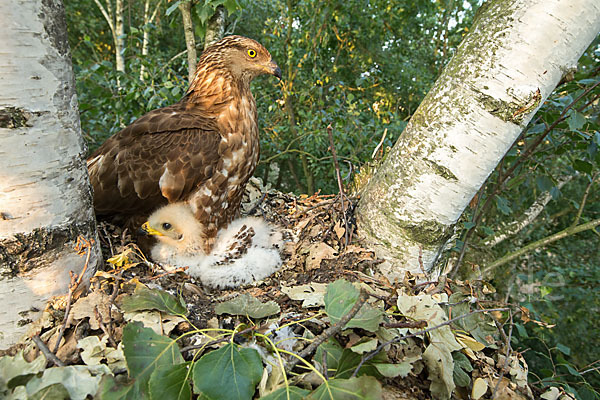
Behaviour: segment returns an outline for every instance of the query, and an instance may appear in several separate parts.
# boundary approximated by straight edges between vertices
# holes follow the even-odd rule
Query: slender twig
[[[267,194],[266,190],[262,195],[258,202],[248,211],[247,215],[253,215],[253,214],[260,206],[264,201],[267,195]]]
[[[519,257],[520,256],[540,247],[545,246],[556,241],[583,231],[593,229],[598,226],[600,226],[600,219],[596,219],[583,224],[575,226],[571,226],[559,232],[531,243],[521,248],[514,252],[510,253],[491,263],[484,269],[484,275],[487,275],[497,267],[502,265]]]
[[[64,320],[59,332],[58,338],[53,351],[54,354],[58,351],[62,338],[63,338],[71,308],[73,295],[79,286],[88,267],[91,254],[93,241],[88,241],[80,235],[77,239],[77,243],[75,248],[77,252],[81,254],[84,249],[87,249],[87,253],[85,263],[83,268],[79,275],[69,271],[70,277],[70,281],[66,307],[65,311]]]
[[[410,334],[398,336],[394,338],[379,345],[376,349],[369,353],[364,355],[353,373],[352,377],[356,377],[357,374],[364,364],[379,353],[383,349],[389,345],[400,341],[409,338],[415,337],[429,332],[435,330],[469,316],[477,313],[499,311],[507,311],[511,309],[507,308],[496,308],[494,309],[487,309],[475,310],[470,312],[451,319],[445,322],[435,326]]]
[[[348,222],[346,216],[344,201],[345,193],[343,187],[339,165],[335,148],[334,143],[331,123],[327,127],[331,151],[333,156],[334,166],[336,171],[336,175],[338,186],[340,198],[342,215],[344,223],[345,228],[344,237],[344,247],[348,246],[349,234],[349,229]]]
[[[572,224],[572,226],[576,226],[578,223],[580,219],[588,197],[591,188],[599,174],[597,171],[592,177],[589,183],[586,188],[582,199],[576,216]]]
[[[313,339],[312,343],[302,350],[298,355],[298,357],[291,361],[286,367],[286,371],[287,373],[291,372],[298,363],[300,359],[303,359],[314,352],[317,348],[321,344],[341,330],[358,312],[369,297],[367,293],[361,290],[360,296],[348,313],[341,317],[339,321],[324,331],[319,335]]]
[[[297,218],[317,208],[337,202],[337,198],[334,199],[326,200],[315,205],[307,208],[303,210],[298,213],[293,215],[296,219]]]
[[[58,366],[62,367],[66,365],[52,352],[51,352],[42,340],[38,335],[36,335],[32,337],[33,341],[40,350],[48,360],[52,362],[57,366]]]
[[[483,192],[486,186],[485,182],[480,188],[477,194],[476,193],[477,198],[472,217],[471,222],[476,225],[468,229],[464,236],[461,250],[457,261],[455,265],[453,270],[450,275],[451,278],[455,278],[459,270],[467,250],[468,246],[468,241],[472,233],[477,225],[479,221],[479,217],[481,213],[478,213],[479,206],[483,195]]]
[[[113,324],[112,315],[112,307],[117,296],[118,295],[120,286],[119,285],[120,280],[122,280],[122,275],[123,271],[120,271],[118,275],[115,278],[114,286],[113,287],[113,291],[109,300],[108,309],[108,332],[112,333],[113,329],[112,322]]]
[[[98,307],[97,304],[94,308],[94,314],[99,326],[104,333],[106,335],[111,346],[115,348],[118,346],[116,342],[109,331],[108,330],[99,311],[98,312]]]
[[[512,335],[513,325],[514,327],[512,314],[509,310],[510,318],[509,333],[506,342],[506,350],[505,359],[502,367],[500,373],[500,375],[492,393],[491,399],[494,400],[503,377],[505,375],[508,363],[511,353],[511,345],[510,343]]]
[[[371,158],[374,159],[378,151],[382,145],[384,141],[387,134],[388,129],[386,128],[385,128],[381,139],[380,141],[374,150],[372,154]]]
[[[204,344],[192,345],[185,347],[181,349],[181,353],[192,350],[205,348],[210,347],[223,342],[228,342],[228,341],[232,342],[236,337],[241,336],[257,328],[255,326],[251,326],[239,332],[234,333],[231,338],[228,334],[228,336],[218,339],[212,341]]]

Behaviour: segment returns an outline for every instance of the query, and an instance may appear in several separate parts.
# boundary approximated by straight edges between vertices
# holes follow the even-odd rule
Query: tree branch
[[[501,230],[485,240],[484,245],[490,248],[495,246],[510,237],[514,236],[535,220],[552,198],[550,191],[544,191],[522,215],[519,219],[512,221]],[[557,187],[560,189],[573,178],[573,175],[566,175],[568,176],[563,176],[558,179]]]
[[[525,254],[537,248],[542,247],[561,239],[587,230],[594,229],[595,227],[600,225],[600,219],[596,219],[587,223],[576,226],[571,226],[557,233],[529,244],[514,252],[510,253],[491,263],[484,269],[484,275],[491,273],[495,268],[513,260],[524,254]]]

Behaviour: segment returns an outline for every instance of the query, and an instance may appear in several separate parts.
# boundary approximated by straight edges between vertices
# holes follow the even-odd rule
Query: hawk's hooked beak
[[[149,235],[164,236],[162,233],[150,227],[149,222],[145,222],[141,227],[140,230]]]
[[[282,72],[278,65],[271,59],[271,60],[268,67],[268,72],[276,77],[281,80],[282,76]]]

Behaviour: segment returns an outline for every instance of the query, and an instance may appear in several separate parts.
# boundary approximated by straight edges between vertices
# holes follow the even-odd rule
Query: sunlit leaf
[[[229,343],[221,348],[204,355],[198,361],[194,363],[193,372],[194,392],[212,399],[227,399],[234,400],[251,399],[262,376],[263,367],[261,359],[257,351],[249,348],[238,349],[237,345]]]

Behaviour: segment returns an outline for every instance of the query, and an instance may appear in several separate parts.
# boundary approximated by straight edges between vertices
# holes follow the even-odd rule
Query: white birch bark
[[[392,278],[400,277],[404,270],[421,272],[418,252],[422,251],[423,268],[435,275],[438,269],[434,265],[453,233],[453,227],[467,205],[564,74],[573,68],[581,55],[600,31],[600,2],[596,0],[524,0],[520,1],[494,0],[482,6],[471,30],[442,74],[417,110],[388,157],[364,190],[358,209],[358,225],[361,236],[374,245],[380,255],[392,260],[382,270]]]
[[[144,12],[143,19],[144,23],[143,30],[142,50],[141,54],[143,59],[148,55],[149,37],[149,33],[148,24],[154,22],[160,6],[162,4],[162,0],[158,1],[151,15],[150,14],[150,0],[145,0],[144,7]],[[140,80],[144,82],[145,67],[142,63],[140,70]]]
[[[125,72],[125,64],[123,54],[124,45],[125,43],[124,38],[123,9],[123,0],[117,0],[116,2],[115,11],[113,11],[111,0],[106,0],[106,7],[98,0],[94,0],[95,3],[100,10],[108,25],[113,39],[113,43],[115,47],[115,62],[117,71]]]
[[[125,72],[125,64],[123,51],[125,47],[124,27],[123,16],[123,0],[116,0],[115,13],[115,47],[116,67],[117,71]]]
[[[193,24],[191,16],[191,1],[183,1],[178,7],[182,15],[182,19],[186,43],[188,64],[188,82],[191,83],[193,79],[196,70],[197,60],[196,44]]]
[[[204,41],[204,49],[215,43],[223,38],[224,33],[225,29],[225,8],[220,4],[215,10],[215,12],[212,17],[208,21],[206,27],[206,31]]]
[[[4,1],[0,2],[0,10],[4,23],[0,24],[0,304],[0,350],[16,341],[28,327],[23,322],[37,319],[32,307],[42,310],[48,297],[68,292],[69,271],[80,273],[86,259],[76,254],[74,247],[78,235],[95,242],[86,276],[88,280],[100,259],[91,200],[91,193],[84,156],[84,144],[80,132],[79,117],[63,6],[60,1]]]

